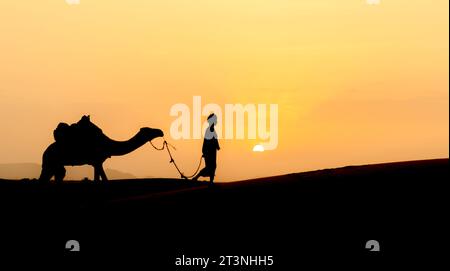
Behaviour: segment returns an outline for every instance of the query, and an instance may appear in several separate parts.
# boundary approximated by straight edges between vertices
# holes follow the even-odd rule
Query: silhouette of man
[[[216,161],[217,156],[217,152],[220,148],[217,137],[217,134],[214,127],[217,122],[217,116],[213,113],[208,116],[207,120],[209,124],[208,128],[206,129],[202,149],[203,157],[205,161],[205,167],[192,179],[196,181],[200,177],[210,177],[210,184],[212,185],[214,180],[215,172],[217,166]]]

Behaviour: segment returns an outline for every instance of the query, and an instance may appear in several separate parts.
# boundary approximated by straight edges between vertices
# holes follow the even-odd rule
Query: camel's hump
[[[100,128],[90,121],[89,117],[83,116],[79,122],[69,125],[66,123],[59,123],[57,127],[54,131],[54,138],[56,142],[75,142],[86,141],[90,142],[100,140],[106,137]]]

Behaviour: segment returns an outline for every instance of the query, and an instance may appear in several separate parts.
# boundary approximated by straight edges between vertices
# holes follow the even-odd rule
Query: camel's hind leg
[[[58,182],[62,182],[66,174],[66,168],[65,170],[64,166],[57,166],[55,169],[55,181]]]
[[[48,166],[42,166],[41,175],[40,173],[39,181],[44,182],[48,182],[53,177],[54,173],[54,171]]]
[[[41,174],[39,178],[40,181],[48,182],[54,175],[56,182],[60,182],[64,179],[66,172],[65,168],[61,161],[61,153],[56,143],[53,143],[46,149],[43,155],[42,164],[42,169]]]
[[[39,181],[48,182],[54,175],[55,177],[55,181],[58,182],[62,182],[66,174],[66,170],[65,170],[64,166],[50,166],[46,165],[42,167],[42,169],[41,174],[39,178]]]
[[[51,179],[55,174],[55,166],[54,159],[56,151],[56,149],[55,151],[56,146],[55,144],[51,144],[45,151],[42,158],[42,167],[40,177],[39,176],[39,181],[45,182],[49,182]]]

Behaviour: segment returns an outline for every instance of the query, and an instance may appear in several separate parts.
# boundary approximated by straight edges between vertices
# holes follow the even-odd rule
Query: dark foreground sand
[[[206,182],[194,182],[177,179],[144,179],[111,181],[107,183],[72,182],[42,184],[35,181],[20,181],[0,180],[0,200],[2,239],[0,246],[7,253],[25,253],[32,251],[50,257],[65,256],[64,243],[70,239],[78,239],[82,247],[81,256],[111,262],[123,260],[123,256],[131,256],[135,260],[145,260],[149,266],[163,266],[161,270],[172,270],[176,258],[183,254],[192,256],[227,255],[274,255],[277,267],[299,264],[310,255],[339,255],[343,257],[364,256],[369,253],[363,248],[366,240],[375,239],[380,241],[384,257],[397,257],[399,252],[410,256],[419,253],[440,253],[441,231],[447,213],[443,213],[445,193],[442,188],[449,176],[449,159],[429,160],[346,167],[229,183],[220,183],[211,189]]]

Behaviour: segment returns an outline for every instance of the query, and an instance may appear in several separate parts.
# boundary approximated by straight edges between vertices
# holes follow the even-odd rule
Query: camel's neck
[[[112,156],[118,156],[125,155],[132,152],[142,146],[146,143],[151,139],[139,132],[135,136],[130,139],[126,141],[119,141],[111,140],[109,147],[109,155]]]

